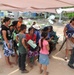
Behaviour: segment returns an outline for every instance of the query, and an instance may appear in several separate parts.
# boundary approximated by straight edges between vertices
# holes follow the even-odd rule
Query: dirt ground
[[[57,45],[57,49],[56,50],[52,52],[52,54],[49,59],[50,59],[50,64],[48,65],[48,69],[49,75],[74,75],[74,70],[67,66],[69,65],[67,65],[68,63],[69,62],[64,60],[65,52],[64,48],[60,51],[58,51],[60,47],[63,40],[63,33],[64,25],[60,26],[61,25],[55,25],[53,26],[55,31],[56,31],[58,36],[59,36],[59,43]],[[3,53],[2,46],[0,46],[0,75],[22,75],[19,69],[18,70],[18,65],[13,65],[13,68],[9,68],[6,66],[5,59]],[[39,70],[38,63],[37,61],[37,66],[33,66],[35,67],[32,69],[27,66],[27,68],[29,71],[29,73],[23,75],[43,75],[43,73],[41,74],[39,74]],[[14,58],[11,57],[11,61],[14,61]]]

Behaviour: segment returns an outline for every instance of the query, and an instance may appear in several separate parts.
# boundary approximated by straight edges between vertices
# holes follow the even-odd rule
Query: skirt
[[[67,39],[66,43],[65,44],[65,49],[71,50],[72,48],[73,50],[74,44],[74,43],[71,42],[70,39]]]
[[[8,56],[13,55],[14,55],[14,50],[12,48],[13,44],[12,46],[12,40],[9,40],[10,46],[10,50],[8,47],[5,41],[3,41],[3,43],[4,55],[8,57]]]
[[[38,56],[38,51],[34,51],[33,53],[30,49],[30,51],[28,51],[28,56],[29,58]]]
[[[49,59],[48,55],[42,54],[40,52],[39,59],[39,63],[44,65],[48,65],[49,63]]]

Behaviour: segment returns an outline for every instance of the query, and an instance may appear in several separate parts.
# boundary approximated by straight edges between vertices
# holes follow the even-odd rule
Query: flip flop
[[[42,74],[43,70],[42,71],[41,69],[40,74]]]
[[[47,75],[50,73],[48,72],[47,72]]]

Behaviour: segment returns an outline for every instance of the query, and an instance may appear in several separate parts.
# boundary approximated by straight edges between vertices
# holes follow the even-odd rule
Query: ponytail
[[[42,36],[41,41],[41,48],[43,48],[43,40],[47,37],[48,33],[43,31],[41,35]]]
[[[43,48],[43,37],[41,40],[41,48]]]

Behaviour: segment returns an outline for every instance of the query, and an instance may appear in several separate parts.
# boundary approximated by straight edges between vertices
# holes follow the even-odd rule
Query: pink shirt
[[[43,48],[41,48],[40,52],[42,54],[49,54],[49,52],[46,47],[48,45],[48,41],[44,40],[43,41]],[[39,46],[41,47],[41,38],[39,41]]]

